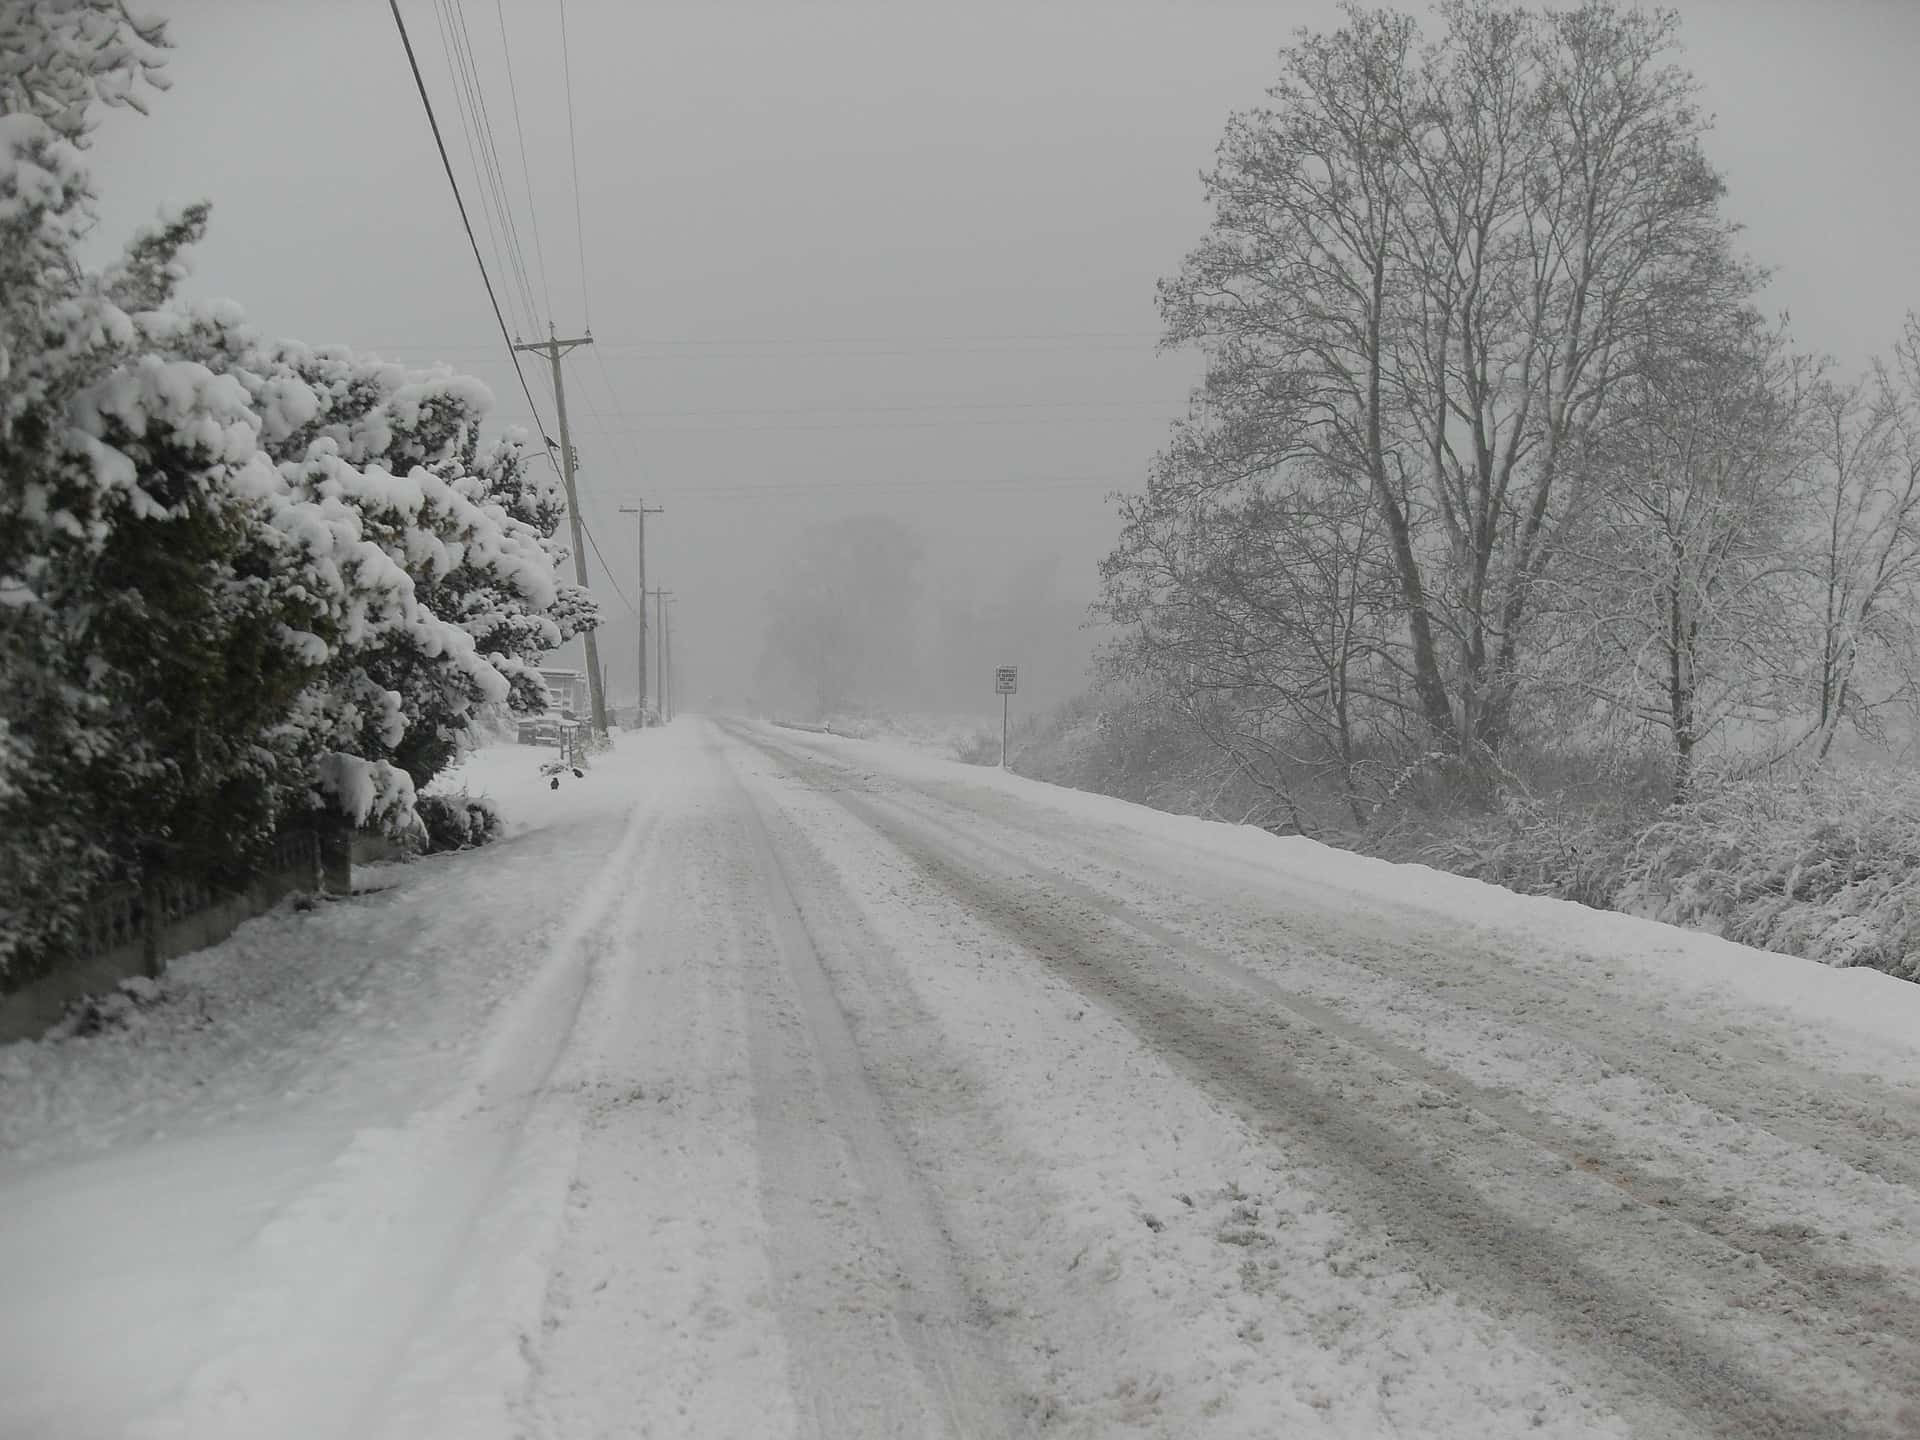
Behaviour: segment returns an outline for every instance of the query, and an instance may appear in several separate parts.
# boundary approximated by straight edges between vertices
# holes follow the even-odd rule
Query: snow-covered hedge
[[[1647,829],[1634,846],[1615,897],[1618,907],[1684,925],[1710,929],[1733,940],[1842,966],[1865,966],[1920,982],[1920,783],[1908,778],[1821,775],[1816,783],[1741,782],[1674,810]]]
[[[1522,893],[1574,900],[1596,908],[1613,908],[1635,836],[1634,817],[1618,808],[1572,805],[1560,796],[1541,798],[1503,792],[1488,813],[1449,816],[1437,835],[1410,846],[1376,841],[1373,848],[1456,874],[1466,875]]]
[[[1920,982],[1920,778],[1821,769],[1754,780],[1703,774],[1700,794],[1690,805],[1668,806],[1665,764],[1649,754],[1594,756],[1554,750],[1507,759],[1488,805],[1420,795],[1421,802],[1378,814],[1369,830],[1323,830],[1314,837],[1391,860],[1416,862],[1514,890],[1638,914],[1840,967],[1863,966]],[[1259,822],[1267,812],[1234,813],[1248,801],[1154,719],[1150,706],[1135,710],[1112,695],[1066,705],[1016,740],[1014,766],[1026,775],[1172,810]],[[997,734],[980,757],[997,759]]]
[[[417,802],[417,812],[425,830],[428,853],[464,849],[486,844],[497,838],[503,831],[504,819],[495,803],[487,797],[474,797],[461,793],[420,796]]]
[[[287,820],[317,807],[397,832],[418,832],[417,793],[452,761],[481,715],[504,704],[545,706],[535,667],[544,653],[596,619],[590,598],[558,580],[559,487],[517,435],[481,436],[492,399],[481,383],[440,368],[417,372],[341,349],[318,349],[259,337],[232,303],[190,304],[177,296],[187,250],[206,230],[207,207],[193,205],[134,238],[118,261],[96,271],[80,263],[80,242],[94,223],[93,189],[82,157],[90,105],[140,102],[140,85],[158,81],[165,27],[131,20],[116,0],[24,0],[0,20],[0,285],[0,986],[23,977],[16,957],[50,953],[98,882],[164,871],[237,880]]]

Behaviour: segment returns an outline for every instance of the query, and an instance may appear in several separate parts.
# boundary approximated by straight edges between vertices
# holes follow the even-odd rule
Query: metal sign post
[[[996,692],[1002,695],[1003,703],[1003,721],[1002,768],[1007,767],[1008,733],[1008,717],[1009,697],[1017,691],[1017,666],[1004,666],[996,668]]]

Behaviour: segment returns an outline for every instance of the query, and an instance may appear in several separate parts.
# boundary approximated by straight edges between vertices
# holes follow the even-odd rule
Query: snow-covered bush
[[[1011,740],[1010,765],[1017,773],[1174,812],[1257,825],[1286,833],[1303,828],[1283,797],[1250,779],[1234,760],[1153,697],[1122,684],[1110,684],[1071,699],[1043,716],[1015,721]],[[998,763],[998,733],[991,736],[993,761]]]
[[[1612,908],[1634,838],[1633,817],[1618,807],[1584,807],[1559,796],[1544,798],[1503,791],[1489,811],[1451,815],[1437,835],[1411,846],[1374,843],[1374,851],[1406,850],[1404,857],[1442,870],[1479,879],[1522,893],[1564,898],[1601,909]]]
[[[79,244],[95,217],[81,152],[91,103],[132,103],[157,73],[163,28],[133,24],[114,0],[38,0],[0,13],[0,984],[15,984],[71,935],[80,905],[101,882],[166,871],[237,880],[288,818],[315,807],[399,833],[417,832],[417,789],[446,766],[489,706],[545,706],[532,669],[543,653],[596,619],[590,598],[557,581],[559,498],[516,436],[483,441],[486,388],[443,369],[415,372],[350,353],[261,340],[231,304],[189,304],[176,297],[187,248],[205,232],[207,207],[193,206],[136,237],[118,261],[97,271],[81,264]]]
[[[180,274],[176,255],[204,224],[204,209],[193,209],[136,237],[119,263],[96,273],[78,264],[77,245],[93,221],[93,193],[79,154],[89,97],[132,102],[163,38],[159,27],[130,29],[118,6],[46,1],[1,16],[0,68],[0,678],[0,971],[23,948],[43,952],[67,934],[83,898],[110,874],[168,862],[212,874],[270,833],[279,789],[300,775],[299,747],[271,728],[299,685],[302,666],[279,652],[271,639],[302,607],[269,579],[272,546],[254,527],[251,498],[272,476],[249,430],[244,393],[200,366],[152,349],[142,323]]]
[[[166,995],[160,983],[148,976],[126,978],[113,990],[83,997],[74,1003],[44,1038],[50,1041],[92,1036],[133,1027],[145,1013],[165,1000]]]
[[[421,788],[453,760],[488,704],[538,711],[547,701],[535,669],[544,654],[598,620],[593,601],[581,588],[559,582],[556,569],[566,554],[554,538],[562,514],[558,481],[538,472],[519,432],[484,443],[479,433],[493,399],[481,383],[439,367],[419,372],[337,348],[317,350],[287,342],[264,342],[223,307],[209,307],[187,317],[180,340],[247,388],[262,419],[261,439],[291,500],[357,518],[358,537],[375,545],[411,589],[379,626],[364,626],[334,669],[331,699],[343,749],[398,766]]]
[[[164,69],[167,41],[165,21],[135,17],[121,0],[12,0],[0,9],[0,114],[32,116],[67,143],[84,148],[96,105],[126,106],[145,112],[145,88],[164,90],[170,85]]]
[[[427,838],[427,852],[432,853],[469,848],[489,843],[502,833],[504,820],[496,805],[487,797],[473,797],[464,792],[419,796],[416,808]]]
[[[954,757],[963,763],[986,766],[998,766],[1003,758],[1001,737],[984,730],[979,730],[954,742],[952,748]]]
[[[1633,848],[1616,901],[1620,906],[1675,923],[1711,929],[1734,940],[1843,966],[1865,966],[1920,981],[1920,783],[1908,778],[1820,774],[1816,783],[1733,783],[1673,811],[1644,831]]]

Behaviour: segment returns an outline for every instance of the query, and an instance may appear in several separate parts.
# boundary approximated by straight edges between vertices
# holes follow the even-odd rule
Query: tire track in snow
[[[1338,1090],[1273,1046],[1317,1050],[1315,1071],[1346,1069],[1307,1025],[1275,1026],[1270,1016],[1234,1015],[1234,996],[1215,995],[1199,1006],[1190,992],[1146,978],[1157,958],[1151,949],[1109,932],[1090,934],[1082,916],[1063,924],[1044,907],[1015,901],[883,820],[867,817],[930,875],[1076,987],[1111,1010],[1146,1040],[1259,1128],[1287,1135],[1364,1185],[1343,1199],[1439,1270],[1456,1289],[1485,1297],[1489,1278],[1605,1366],[1622,1368],[1646,1396],[1690,1416],[1701,1433],[1730,1437],[1894,1436],[1897,1429],[1855,1425],[1846,1405],[1822,1406],[1784,1391],[1745,1355],[1689,1322],[1676,1309],[1604,1273],[1588,1260],[1590,1236],[1558,1234],[1553,1226],[1491,1216],[1488,1197],[1437,1169],[1455,1158],[1362,1117]],[[1657,1255],[1658,1234],[1635,1237]],[[1427,1125],[1456,1119],[1437,1109]],[[1791,1357],[1791,1339],[1784,1336],[1779,1358]],[[1454,1143],[1487,1143],[1469,1132]],[[1530,1182],[1543,1188],[1549,1177],[1535,1173]],[[1646,1434],[1667,1429],[1655,1420]]]
[[[761,937],[751,901],[755,879],[737,817],[724,800],[725,779],[669,731],[647,737],[685,751],[648,794],[664,825],[631,876],[616,932],[616,958],[589,1002],[593,1015],[558,1076],[581,1132],[532,1355],[533,1379],[519,1405],[515,1440],[575,1440],[603,1436],[756,1440],[797,1434],[781,1320],[772,1302],[753,1115],[746,990]]]
[[[1029,1433],[1013,1400],[1016,1392],[969,1295],[936,1208],[894,1133],[767,825],[747,787],[733,776],[779,969],[751,992],[756,1118],[776,1282],[785,1316],[795,1394],[820,1440],[891,1440],[904,1436],[986,1437]]]
[[[1656,1173],[1626,1148],[1628,1143],[1587,1133],[1577,1135],[1537,1113],[1522,1096],[1462,1076],[1403,1043],[1358,1023],[1342,1010],[1255,973],[1234,958],[1050,867],[1036,867],[1029,858],[978,836],[951,821],[929,816],[877,796],[875,801],[919,823],[934,825],[957,842],[1011,866],[1043,876],[1048,887],[1164,946],[1168,952],[1196,959],[1231,985],[1245,987],[1356,1048],[1369,1051],[1394,1068],[1497,1121],[1508,1130],[1611,1185],[1639,1205],[1658,1208],[1666,1219],[1683,1223],[1775,1268],[1786,1287],[1774,1308],[1820,1307],[1844,1322],[1859,1321],[1859,1345],[1878,1352],[1889,1369],[1904,1365],[1909,1354],[1920,1353],[1920,1290],[1900,1283],[1883,1265],[1824,1259],[1806,1247],[1813,1230],[1752,1222],[1735,1211],[1724,1194],[1707,1194]],[[1885,1184],[1879,1202],[1919,1214],[1912,1191],[1876,1175]],[[1615,1067],[1630,1074],[1634,1067],[1623,1057]]]
[[[1240,940],[1251,951],[1283,946],[1412,989],[1434,1004],[1457,1005],[1461,989],[1469,989],[1474,1009],[1517,1027],[1581,1048],[1612,1069],[1647,1076],[1730,1117],[1836,1159],[1865,1175],[1899,1185],[1920,1185],[1920,1093],[1819,1070],[1800,1057],[1730,1025],[1677,1020],[1652,1006],[1641,1016],[1674,1033],[1666,1038],[1609,1010],[1608,997],[1573,975],[1545,973],[1494,935],[1475,936],[1472,949],[1460,946],[1456,936],[1372,925],[1364,914],[1326,916],[1324,896],[1303,894],[1306,908],[1285,911],[1260,895],[1236,892],[1209,875],[1210,895],[1168,893],[1193,924],[1202,922],[1207,901],[1227,896],[1258,911],[1258,920],[1239,923]],[[992,790],[889,778],[892,785],[963,816],[985,816],[1033,843],[1058,846],[1059,836]],[[1139,871],[1140,855],[1083,833],[1076,836],[1077,848],[1123,870]],[[1241,868],[1263,886],[1286,880],[1281,865],[1252,867],[1243,858],[1208,856],[1224,867]],[[1764,1090],[1745,1085],[1729,1071],[1766,1071],[1772,1084]],[[1435,918],[1431,930],[1444,933],[1445,925]],[[1414,909],[1396,920],[1420,918]],[[814,764],[833,762],[816,754]]]
[[[1468,990],[1475,1011],[1584,1050],[1612,1069],[1648,1076],[1737,1120],[1833,1157],[1870,1177],[1920,1186],[1920,1094],[1817,1069],[1796,1055],[1729,1025],[1699,1025],[1655,1007],[1624,1020],[1607,1007],[1621,1000],[1567,973],[1543,973],[1495,933],[1476,934],[1469,948],[1415,906],[1394,915],[1391,928],[1362,913],[1326,914],[1326,896],[1289,881],[1282,862],[1256,866],[1241,856],[1208,854],[1204,872],[1185,853],[1176,857],[1190,873],[1176,877],[1143,867],[1141,853],[1078,827],[1071,840],[1075,858],[1091,855],[1116,868],[1112,880],[1124,898],[1145,884],[1192,926],[1227,923],[1237,948],[1264,954],[1279,948],[1417,990],[1424,1001],[1458,1007],[1458,991]],[[1062,841],[1056,818],[983,787],[853,772],[846,759],[781,738],[781,759],[827,790],[850,788],[883,801],[902,791],[960,819],[973,838],[983,817],[1042,851],[1060,852]],[[1284,909],[1256,891],[1233,889],[1214,872],[1238,868],[1258,886],[1293,883],[1304,904]],[[1756,1089],[1727,1069],[1766,1072],[1770,1086]],[[1226,904],[1252,910],[1255,917],[1239,921],[1215,908]],[[912,811],[921,819],[954,827],[921,805]],[[1046,860],[1021,853],[1018,863],[1053,870]],[[1197,892],[1179,888],[1188,879],[1203,883]]]
[[[1136,875],[1131,892],[1071,879],[1045,859],[982,839],[953,793],[979,799],[996,823],[1046,853],[1061,841],[994,792],[938,783],[855,784],[855,790],[892,805],[901,791],[932,804],[903,810],[1018,868],[1037,871],[1095,907],[1242,982],[1484,1109],[1630,1194],[1789,1272],[1823,1308],[1879,1312],[1866,1344],[1920,1344],[1920,1292],[1891,1280],[1884,1265],[1898,1238],[1881,1240],[1877,1257],[1849,1233],[1828,1261],[1811,1252],[1798,1214],[1745,1217],[1728,1206],[1727,1172],[1749,1167],[1747,1128],[1780,1147],[1798,1186],[1844,1189],[1862,1220],[1853,1230],[1920,1223],[1920,1108],[1900,1094],[1831,1075],[1729,1028],[1677,1024],[1656,1008],[1622,1020],[1591,987],[1527,970],[1511,955],[1503,967],[1456,943],[1442,951],[1364,916],[1327,916],[1315,896],[1298,912],[1283,912],[1258,895],[1230,893],[1212,878],[1186,892],[1140,871],[1140,856],[1094,840],[1084,848]],[[1540,1036],[1598,1072],[1644,1080],[1723,1123],[1717,1143],[1682,1157],[1697,1171],[1688,1186],[1633,1159],[1646,1154],[1644,1137],[1596,1137],[1600,1123],[1620,1124],[1618,1114],[1580,1119],[1580,1133],[1538,1122],[1533,1106],[1554,1103],[1550,1092],[1507,1092],[1465,1079],[1408,1047],[1426,1041],[1436,1017],[1493,1049],[1517,1033]],[[836,787],[846,774],[812,753],[788,760]],[[1161,924],[1139,913],[1140,886],[1184,929]],[[1370,977],[1357,996],[1354,980],[1329,985],[1329,972]],[[1256,877],[1270,884],[1283,875],[1263,867]],[[1383,1034],[1390,1028],[1410,1037],[1403,1044]],[[1501,952],[1496,936],[1475,947]]]
[[[530,1217],[525,1176],[515,1176],[516,1161],[552,1136],[529,1136],[530,1121],[579,1018],[624,870],[651,833],[655,821],[635,810],[543,967],[493,1021],[472,1071],[450,1098],[414,1115],[406,1126],[361,1130],[332,1166],[327,1179],[270,1218],[253,1242],[257,1278],[225,1307],[223,1352],[196,1369],[175,1403],[132,1428],[144,1440],[248,1440],[275,1434],[434,1437],[506,1435],[518,1315],[485,1314],[476,1328],[471,1300],[496,1277],[474,1275],[470,1244],[476,1236]],[[440,1407],[479,1393],[487,1413],[450,1419]],[[300,1345],[281,1343],[298,1306]],[[478,1371],[480,1390],[449,1388],[450,1378],[472,1379]],[[313,1255],[334,1257],[335,1263],[316,1270]]]
[[[1848,1376],[1822,1365],[1826,1404],[1788,1393],[1759,1365],[1662,1301],[1652,1300],[1587,1262],[1582,1236],[1557,1234],[1554,1224],[1489,1220],[1487,1198],[1434,1168],[1432,1155],[1392,1127],[1344,1112],[1324,1079],[1355,1068],[1324,1035],[1329,1018],[1349,1032],[1359,1028],[1328,1013],[1285,1020],[1242,1014],[1245,998],[1213,986],[1206,1003],[1155,978],[1165,967],[1153,944],[1191,952],[1191,943],[1164,928],[1143,945],[1140,919],[1081,902],[1080,912],[1011,890],[1005,876],[982,871],[925,830],[844,785],[845,775],[817,775],[835,800],[906,853],[929,875],[1079,988],[1091,994],[1250,1120],[1286,1134],[1365,1180],[1358,1207],[1444,1269],[1462,1290],[1485,1291],[1489,1276],[1604,1364],[1627,1371],[1637,1390],[1692,1419],[1688,1432],[1731,1436],[1904,1435],[1915,1413],[1911,1393],[1899,1414],[1888,1414],[1912,1383],[1881,1369],[1882,1392],[1848,1394]],[[1664,1218],[1636,1203],[1637,1241],[1662,1254]],[[1305,1067],[1271,1049],[1276,1030],[1309,1059]],[[1862,1328],[1896,1319],[1898,1310],[1862,1308]],[[1784,1297],[1741,1286],[1756,1306],[1779,1305]],[[1780,1354],[1788,1360],[1801,1336],[1782,1325]],[[1435,1068],[1395,1046],[1416,1070],[1426,1080]],[[1436,1111],[1423,1118],[1429,1132],[1454,1119]],[[1455,1142],[1487,1148],[1466,1125]],[[761,745],[777,763],[793,766],[798,758]],[[1695,1255],[1692,1261],[1708,1271],[1713,1257]],[[1530,1183],[1549,1188],[1553,1178],[1537,1174]]]
[[[520,1440],[515,1413],[534,1377],[532,1338],[539,1325],[567,1185],[577,1158],[581,1126],[567,1068],[587,1021],[587,1001],[604,986],[633,872],[646,852],[660,844],[660,814],[635,807],[623,833],[586,887],[550,963],[512,1004],[466,1086],[464,1111],[449,1118],[445,1159],[432,1176],[432,1192],[414,1211],[441,1225],[443,1249],[433,1287],[415,1310],[405,1344],[363,1406],[350,1433],[388,1440]]]

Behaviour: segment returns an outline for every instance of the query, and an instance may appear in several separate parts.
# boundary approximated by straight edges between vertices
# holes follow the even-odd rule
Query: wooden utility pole
[[[667,718],[665,702],[665,612],[666,601],[674,592],[664,589],[656,589],[651,592],[656,601],[655,623],[656,668],[661,678],[662,705],[661,710],[663,724]]]
[[[640,715],[640,724],[644,727],[648,693],[646,587],[645,565],[646,545],[645,519],[647,515],[663,513],[663,507],[648,507],[642,499],[638,505],[619,507],[622,514],[635,514],[637,525],[637,558],[638,592],[641,597],[638,619],[637,668]]]
[[[561,469],[570,518],[573,556],[577,582],[584,588],[588,586],[584,555],[585,547],[584,529],[576,492],[574,454],[570,439],[561,362],[562,356],[574,349],[594,343],[591,335],[565,340],[557,339],[550,324],[550,339],[546,342],[514,344],[513,350],[540,354],[550,361],[560,431]],[[604,693],[594,632],[588,629],[584,634],[585,663],[588,675],[593,728],[598,735],[605,736],[608,730]]]

